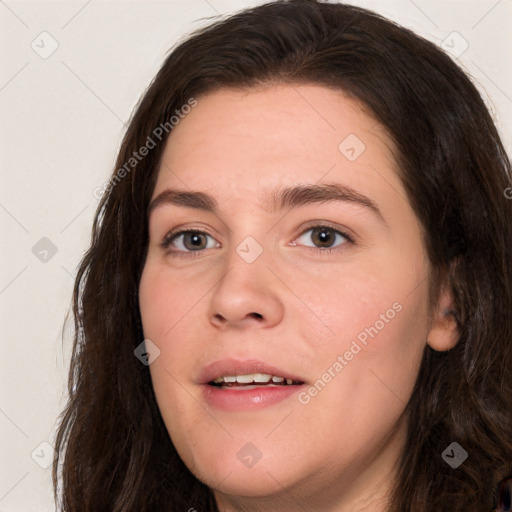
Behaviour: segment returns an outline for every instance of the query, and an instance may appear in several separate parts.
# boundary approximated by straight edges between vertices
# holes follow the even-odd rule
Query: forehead
[[[201,190],[216,188],[221,197],[229,198],[243,194],[267,210],[275,208],[275,190],[277,185],[286,186],[297,183],[337,182],[359,187],[374,173],[370,166],[394,168],[393,144],[385,129],[356,102],[341,91],[317,85],[276,85],[247,89],[221,89],[197,98],[197,105],[173,129],[167,141],[155,190],[155,196],[167,187]]]

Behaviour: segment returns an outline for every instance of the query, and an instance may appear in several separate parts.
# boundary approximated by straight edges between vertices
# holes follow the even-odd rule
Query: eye
[[[347,242],[353,243],[352,238],[347,234],[327,225],[317,225],[309,228],[296,240],[300,241],[305,239],[312,241],[314,245],[309,247],[321,252],[331,252],[332,249],[344,244]],[[298,245],[294,241],[292,245]],[[303,240],[301,243],[307,245]]]
[[[190,229],[167,234],[161,244],[161,247],[165,249],[171,249],[171,252],[176,253],[185,253],[184,256],[188,252],[200,252],[201,250],[213,248],[216,246],[215,241],[208,233],[202,231]],[[208,243],[208,237],[212,243]]]
[[[170,253],[176,256],[195,256],[205,249],[210,249],[220,246],[208,233],[203,231],[194,229],[188,229],[180,231],[168,233],[160,244],[163,249],[169,250]],[[353,239],[347,234],[328,225],[315,225],[304,231],[298,239],[301,245],[307,245],[307,239],[313,242],[314,246],[309,246],[314,250],[323,253],[330,253],[338,247],[348,242],[353,244]],[[291,245],[299,245],[294,241]]]

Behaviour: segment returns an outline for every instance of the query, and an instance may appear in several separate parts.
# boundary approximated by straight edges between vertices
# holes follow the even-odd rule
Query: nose
[[[242,328],[252,326],[259,328],[267,328],[277,325],[282,321],[284,314],[284,305],[282,299],[279,295],[279,281],[268,268],[262,255],[255,261],[248,263],[237,253],[233,251],[222,277],[212,292],[209,313],[210,322],[216,327],[221,329],[234,328]]]

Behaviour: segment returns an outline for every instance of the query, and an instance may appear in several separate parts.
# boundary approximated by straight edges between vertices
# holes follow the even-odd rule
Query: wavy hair
[[[512,473],[512,203],[503,192],[511,186],[511,165],[492,119],[478,91],[458,65],[432,43],[370,11],[353,6],[308,0],[276,1],[236,13],[199,30],[173,48],[133,112],[117,158],[113,179],[100,201],[93,226],[91,244],[80,265],[72,296],[75,333],[69,379],[69,400],[60,417],[52,478],[58,509],[64,512],[133,511],[218,511],[212,492],[192,475],[180,459],[170,439],[157,406],[148,369],[134,355],[134,349],[144,340],[138,302],[138,286],[148,247],[148,208],[169,129],[146,155],[126,165],[148,141],[157,126],[169,126],[169,119],[188,102],[223,87],[248,88],[264,84],[315,84],[337,89],[360,102],[387,130],[396,144],[399,172],[409,200],[423,228],[427,253],[434,272],[432,283],[434,292],[443,275],[454,295],[460,340],[453,349],[439,353],[426,346],[416,385],[409,403],[408,437],[390,502],[390,512],[483,512],[497,506],[495,496],[498,482]],[[464,463],[453,470],[440,455],[454,441],[470,454]]]

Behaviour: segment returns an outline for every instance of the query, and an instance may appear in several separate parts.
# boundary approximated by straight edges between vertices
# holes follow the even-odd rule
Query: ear
[[[449,286],[445,284],[441,287],[438,299],[431,314],[431,322],[429,331],[427,337],[427,343],[433,350],[440,351],[447,351],[453,348],[459,340],[460,334],[457,319],[459,316],[453,299],[453,295]]]

